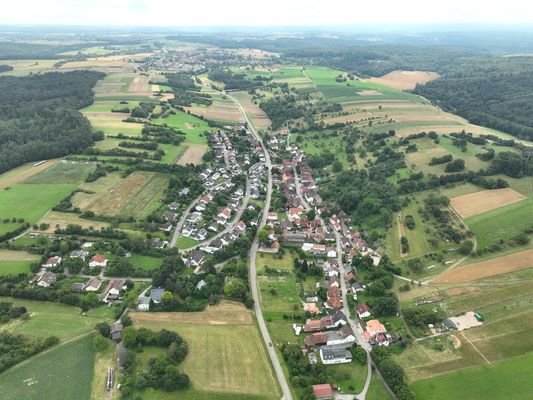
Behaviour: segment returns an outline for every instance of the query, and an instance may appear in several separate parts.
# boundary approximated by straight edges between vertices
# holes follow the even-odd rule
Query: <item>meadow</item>
[[[134,254],[128,259],[131,264],[145,271],[153,271],[159,268],[162,263],[162,259],[154,257]]]
[[[30,400],[51,399],[74,400],[90,400],[94,361],[93,340],[93,335],[88,335],[79,339],[52,349],[52,350],[36,356],[21,364],[12,368],[0,375],[0,388],[3,400],[14,400],[25,399]]]
[[[39,260],[39,256],[23,251],[0,250],[0,276],[11,275],[15,275],[21,273],[29,273],[31,264]]]

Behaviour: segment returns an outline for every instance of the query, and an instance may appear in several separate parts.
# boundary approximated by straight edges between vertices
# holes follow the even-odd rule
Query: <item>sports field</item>
[[[231,393],[262,396],[273,399],[279,398],[277,391],[277,385],[271,370],[261,338],[251,316],[251,312],[241,305],[231,304],[212,307],[207,311],[198,313],[161,313],[149,314],[135,313],[131,314],[135,326],[143,326],[154,330],[167,329],[174,330],[184,337],[189,346],[189,353],[182,365],[184,372],[188,374],[195,389],[205,392],[220,393]]]
[[[34,357],[12,368],[0,375],[0,389],[3,400],[18,400],[22,399],[29,400],[57,399],[66,400],[90,400],[94,361],[93,340],[93,335],[88,335],[70,343],[54,348],[50,351]]]

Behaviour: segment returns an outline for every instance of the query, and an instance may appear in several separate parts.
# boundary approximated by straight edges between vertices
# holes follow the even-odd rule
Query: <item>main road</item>
[[[258,234],[256,234],[250,250],[250,266],[249,270],[251,291],[254,302],[254,308],[259,327],[279,383],[282,391],[284,400],[292,400],[293,398],[290,389],[271,339],[263,316],[257,282],[256,257],[259,247]],[[261,220],[258,229],[258,233],[266,224],[267,218],[271,203],[272,187],[272,165],[269,153],[261,138],[240,102],[234,97],[228,93],[217,91],[207,86],[203,86],[212,90],[223,94],[237,105],[246,123],[248,128],[256,140],[260,142],[265,159],[265,163],[267,167],[267,191]]]

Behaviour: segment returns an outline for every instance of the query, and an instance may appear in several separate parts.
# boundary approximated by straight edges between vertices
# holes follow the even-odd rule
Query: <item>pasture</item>
[[[81,183],[95,168],[94,163],[85,163],[73,161],[68,161],[64,160],[48,168],[37,174],[27,178],[23,183],[30,184],[74,184]]]
[[[29,163],[11,170],[0,175],[0,191],[14,184],[19,183],[47,169],[56,164],[60,160],[54,159],[53,160],[49,160],[42,164],[38,166],[34,166],[34,163]]]
[[[111,321],[113,317],[113,310],[104,306],[88,311],[86,315],[82,315],[79,308],[62,304],[49,302],[44,302],[6,297],[0,297],[0,301],[10,302],[17,306],[26,306],[30,318],[24,321],[20,320],[16,320],[1,326],[0,330],[10,332],[16,334],[24,334],[32,337],[45,338],[53,335],[63,340],[64,339],[72,338],[93,330],[96,324],[104,320]]]
[[[519,400],[530,398],[533,388],[533,383],[530,378],[533,364],[533,352],[528,354],[488,366],[481,366],[455,372],[414,383],[411,387],[419,400],[439,400],[461,398],[476,400],[486,399],[497,400]]]
[[[231,310],[227,312],[216,312],[217,306],[210,308],[206,311],[197,313],[161,313],[154,314],[132,313],[131,316],[135,327],[146,327],[153,330],[168,329],[176,331],[185,338],[189,346],[189,353],[182,365],[184,372],[188,374],[195,389],[201,389],[202,392],[231,393],[260,396],[267,398],[278,398],[275,379],[271,371],[266,352],[263,346],[261,338],[251,316],[251,312],[242,306],[230,305]],[[177,393],[176,398],[181,395]]]
[[[68,225],[78,225],[85,229],[92,227],[96,230],[109,227],[110,223],[103,221],[97,221],[80,218],[78,214],[72,213],[67,213],[55,211],[48,211],[38,222],[38,224],[44,223],[49,225],[48,229],[42,232],[53,233],[56,229],[56,225],[63,229]]]
[[[30,400],[52,399],[73,400],[86,400],[90,399],[94,362],[93,335],[88,335],[79,339],[52,349],[34,357],[12,368],[0,375],[0,388],[3,400],[17,400],[21,399]]]
[[[458,213],[463,218],[467,218],[473,216],[510,204],[526,199],[524,196],[510,188],[506,188],[504,189],[486,190],[451,198],[451,205]]]
[[[158,207],[164,191],[168,184],[169,177],[164,174],[137,171],[122,179],[118,173],[113,173],[101,178],[94,182],[83,184],[81,188],[86,191],[91,193],[80,192],[75,195],[72,200],[74,207],[78,207],[83,210],[89,210],[98,214],[111,216],[115,215],[141,217],[146,216]]]

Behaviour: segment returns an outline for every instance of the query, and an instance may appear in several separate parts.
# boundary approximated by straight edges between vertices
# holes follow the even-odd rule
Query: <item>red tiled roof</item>
[[[313,392],[317,399],[328,398],[332,398],[333,396],[333,392],[332,388],[330,384],[321,384],[317,385],[312,385]]]

